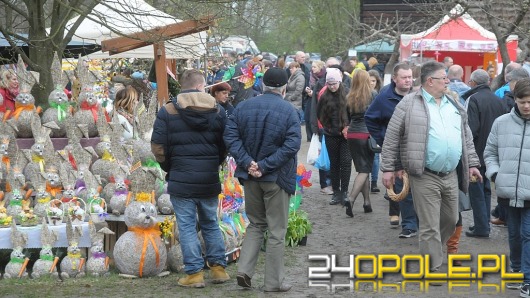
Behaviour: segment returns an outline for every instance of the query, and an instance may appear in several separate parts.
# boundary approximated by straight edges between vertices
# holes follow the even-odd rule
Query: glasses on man
[[[331,87],[335,86],[339,84],[339,82],[335,82],[333,83],[326,83],[327,85]]]
[[[431,77],[432,79],[436,79],[445,81],[449,79],[446,77]]]

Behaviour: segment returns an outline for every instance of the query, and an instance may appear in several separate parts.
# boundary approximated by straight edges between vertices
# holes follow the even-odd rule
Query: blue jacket
[[[215,99],[206,93],[195,91],[182,91],[177,97],[160,109],[154,124],[151,142],[152,151],[163,170],[167,172],[168,190],[169,195],[179,198],[216,198],[221,191],[218,168],[225,158],[226,149],[222,138],[226,123],[226,114],[223,108],[216,103]]]
[[[247,180],[274,182],[289,194],[294,194],[296,185],[297,154],[301,145],[301,129],[297,112],[291,104],[283,99],[279,94],[267,92],[261,95],[242,102],[237,106],[228,121],[224,136],[225,143],[230,153],[236,159],[237,167],[235,174],[243,183]],[[254,178],[248,174],[248,167],[252,161],[256,161],[263,175],[259,178]]]
[[[392,80],[391,84],[384,86],[369,107],[365,113],[365,123],[371,136],[375,139],[378,145],[382,146],[388,124],[394,112],[396,106],[404,96],[395,93],[395,84]]]

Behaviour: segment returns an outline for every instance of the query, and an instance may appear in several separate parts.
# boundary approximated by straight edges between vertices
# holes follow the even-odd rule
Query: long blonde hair
[[[114,107],[117,111],[120,108],[131,114],[133,114],[134,108],[138,101],[138,94],[136,90],[131,86],[128,86],[124,88],[119,90],[116,94],[115,100],[114,103]]]
[[[370,85],[370,77],[367,71],[358,69],[360,70],[355,71],[355,72],[351,82],[351,87],[349,92],[347,96],[347,104],[350,112],[359,113],[365,111],[369,105],[372,99],[372,89]]]

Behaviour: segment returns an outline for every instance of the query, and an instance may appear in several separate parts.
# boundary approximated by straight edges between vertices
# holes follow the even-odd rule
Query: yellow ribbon
[[[103,157],[102,155],[102,160],[104,160],[111,161],[111,162],[115,161],[115,159],[110,152],[107,151],[109,150],[104,150]]]
[[[51,198],[52,197],[47,196],[49,197],[42,198],[37,200],[38,203],[42,204],[46,204],[50,202]]]
[[[75,259],[79,259],[81,258],[81,254],[79,253],[75,254],[73,253],[69,253],[66,255],[72,259],[72,270],[78,269],[77,268],[77,263]]]
[[[39,156],[35,154],[33,154],[32,157],[32,161],[39,164],[40,170],[43,174],[44,172],[44,163],[45,165],[44,158],[41,156]]]

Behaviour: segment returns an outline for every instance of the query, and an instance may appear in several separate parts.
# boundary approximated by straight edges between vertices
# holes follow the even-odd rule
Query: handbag
[[[369,139],[368,140],[368,145],[370,150],[375,153],[381,153],[382,151],[382,147],[378,145],[375,139],[370,135]]]
[[[330,169],[330,161],[327,149],[325,143],[325,136],[323,136],[322,139],[321,149],[320,154],[316,161],[315,162],[314,166],[319,169],[325,171],[329,171]]]
[[[321,144],[319,140],[318,134],[313,134],[312,136],[310,145],[308,150],[307,159],[307,164],[314,165],[319,156],[319,155],[321,148]]]

